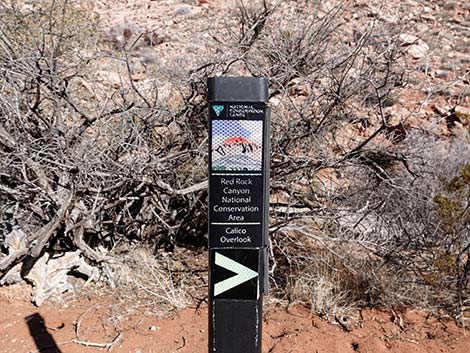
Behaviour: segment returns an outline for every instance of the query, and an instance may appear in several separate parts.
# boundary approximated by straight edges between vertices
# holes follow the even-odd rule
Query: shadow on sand
[[[38,352],[43,353],[62,353],[58,347],[52,336],[48,332],[46,327],[44,324],[44,320],[38,312],[34,314],[30,315],[25,318],[27,324],[31,335],[35,342]]]

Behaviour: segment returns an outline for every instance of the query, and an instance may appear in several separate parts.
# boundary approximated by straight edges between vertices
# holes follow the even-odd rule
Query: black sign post
[[[262,311],[262,295],[267,292],[267,258],[269,175],[269,112],[266,106],[268,98],[268,86],[266,78],[250,78],[218,77],[208,79],[209,121],[209,254],[210,258],[209,299],[209,353],[261,353]]]

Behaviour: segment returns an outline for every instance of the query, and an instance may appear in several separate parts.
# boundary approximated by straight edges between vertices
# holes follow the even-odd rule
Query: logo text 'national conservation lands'
[[[212,105],[212,107],[217,116],[219,117],[223,110],[224,110],[224,106],[222,105]]]

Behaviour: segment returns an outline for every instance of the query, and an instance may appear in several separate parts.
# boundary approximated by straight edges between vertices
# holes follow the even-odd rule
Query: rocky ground
[[[363,1],[358,0],[348,2],[354,11],[348,11],[344,19],[345,27],[352,32],[374,17],[383,25],[400,26],[399,39],[406,54],[407,85],[396,93],[396,103],[388,109],[396,122],[400,121],[415,128],[425,128],[435,134],[465,134],[461,127],[468,124],[470,92],[469,84],[470,52],[470,6],[464,1],[430,1],[422,2],[410,0],[385,4],[381,1]],[[152,73],[149,68],[153,65],[158,66],[160,71],[177,67],[195,68],[210,62],[213,54],[219,54],[223,47],[218,42],[228,39],[226,31],[237,13],[235,1],[212,0],[175,0],[161,1],[127,0],[129,1],[94,2],[92,8],[100,15],[105,37],[117,47],[131,48],[134,65],[135,81],[148,80]],[[106,79],[113,80],[113,66],[109,63],[102,72]],[[323,1],[318,11],[326,11],[336,5],[336,1]],[[288,3],[281,4],[278,11],[288,14],[290,10]],[[152,34],[145,40],[134,41],[143,32]],[[457,105],[461,112],[448,120]],[[274,96],[272,104],[277,101]]]

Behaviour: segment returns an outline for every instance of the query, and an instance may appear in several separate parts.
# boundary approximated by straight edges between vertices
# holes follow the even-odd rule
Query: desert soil
[[[0,305],[2,312],[0,319],[0,353],[52,353],[56,352],[69,353],[101,352],[109,350],[105,343],[114,343],[111,352],[150,353],[207,353],[207,306],[191,307],[160,317],[143,312],[130,314],[122,303],[108,293],[70,297],[61,301],[50,301],[38,308],[21,296],[20,292],[28,289],[2,287],[0,291]],[[347,353],[351,352],[388,353],[436,353],[441,352],[468,353],[470,348],[469,339],[470,331],[457,326],[453,320],[442,318],[428,312],[413,310],[361,310],[356,321],[349,327],[312,315],[306,307],[288,306],[269,300],[265,306],[263,336],[263,352],[282,353],[292,352],[301,353]]]

